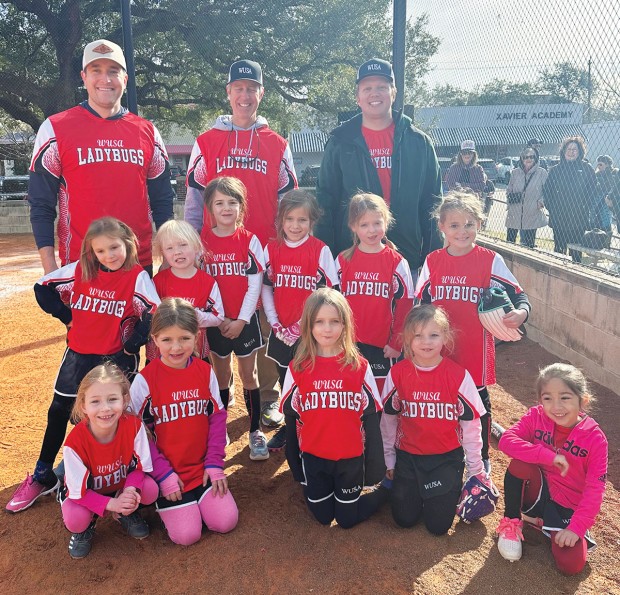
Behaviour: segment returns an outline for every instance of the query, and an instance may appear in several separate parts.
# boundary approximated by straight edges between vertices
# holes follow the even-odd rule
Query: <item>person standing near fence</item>
[[[481,197],[484,191],[487,178],[483,168],[477,163],[478,155],[476,150],[474,141],[470,140],[464,140],[461,144],[457,159],[455,163],[451,165],[446,174],[446,183],[448,190],[463,189],[470,189]]]
[[[414,279],[427,254],[442,245],[432,213],[441,200],[441,175],[436,155],[430,137],[414,127],[410,118],[391,109],[396,95],[392,65],[374,57],[359,68],[357,77],[356,100],[361,112],[332,131],[326,145],[317,182],[317,199],[324,214],[315,229],[315,235],[329,246],[333,253],[337,254],[350,247],[352,238],[348,225],[348,208],[351,198],[360,192],[368,192],[381,196],[386,202],[394,216],[395,224],[389,234],[389,238],[407,260]]]
[[[279,196],[298,185],[291,151],[286,140],[269,128],[267,120],[257,114],[264,92],[262,67],[256,62],[249,60],[238,60],[230,66],[226,91],[233,115],[222,115],[217,118],[213,127],[200,135],[196,140],[191,154],[187,178],[187,193],[184,218],[200,233],[204,243],[211,225],[209,215],[205,208],[203,196],[204,189],[212,179],[223,176],[230,176],[240,179],[247,189],[248,214],[244,225],[248,231],[256,235],[262,246],[276,237],[275,225]],[[261,418],[264,425],[275,426],[282,424],[283,417],[278,410],[278,393],[274,388],[278,380],[278,373],[274,362],[266,358],[263,348],[257,356],[259,382],[263,404]],[[268,322],[261,309],[261,330],[266,341],[271,329]]]
[[[566,254],[569,244],[582,244],[584,232],[588,229],[590,211],[595,203],[597,195],[597,189],[595,173],[591,165],[584,160],[586,151],[584,140],[580,137],[575,136],[564,139],[560,151],[560,160],[559,164],[550,168],[548,177],[543,189],[544,203],[550,214],[550,225],[553,229],[554,235],[554,251],[561,254]],[[582,252],[574,250],[568,250],[573,262],[581,262]]]
[[[507,211],[506,222],[508,242],[515,243],[517,234],[520,233],[520,245],[531,248],[535,248],[536,229],[548,225],[548,219],[544,211],[543,188],[548,175],[546,170],[539,166],[539,155],[533,148],[527,147],[521,153],[518,166],[513,170],[506,190],[507,202]]]
[[[62,266],[79,260],[82,241],[91,222],[103,216],[113,216],[127,224],[139,238],[139,262],[152,274],[151,238],[153,220],[157,228],[173,216],[174,192],[171,185],[168,158],[161,136],[152,123],[130,112],[120,104],[128,79],[125,58],[121,48],[111,41],[102,39],[89,43],[84,49],[81,76],[89,98],[77,106],[46,119],[37,133],[30,169],[29,196],[31,225],[45,275],[58,268],[54,252],[54,222],[59,210],[58,227],[59,254]]]

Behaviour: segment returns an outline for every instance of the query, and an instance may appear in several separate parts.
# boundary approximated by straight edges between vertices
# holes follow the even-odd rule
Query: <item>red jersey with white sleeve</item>
[[[574,513],[567,527],[582,538],[593,525],[602,505],[607,474],[608,458],[608,442],[604,433],[596,421],[584,413],[576,425],[572,428],[563,445],[556,449],[554,438],[556,433],[556,425],[545,413],[541,404],[529,409],[519,422],[506,430],[499,441],[499,449],[510,457],[524,462],[539,465],[548,483],[551,499],[560,505],[572,509]],[[553,466],[553,461],[557,453],[564,455],[569,465],[568,473],[563,478],[559,469]]]
[[[44,276],[35,285],[35,295],[40,306],[47,312],[58,318],[66,324],[72,320],[72,325],[68,333],[68,347],[77,353],[88,354],[110,355],[123,349],[140,327],[140,340],[128,350],[135,353],[147,341],[151,317],[160,301],[152,281],[144,269],[138,264],[129,270],[106,271],[99,269],[95,278],[84,282],[80,262],[74,262]]]
[[[300,321],[305,301],[314,290],[323,287],[333,287],[339,284],[331,251],[323,242],[312,236],[307,236],[297,243],[275,241],[269,242],[265,249],[266,270],[263,283],[272,289],[273,299],[273,308],[269,308],[263,299],[263,306],[267,317],[272,326],[278,322],[285,328]]]
[[[174,297],[184,299],[194,306],[198,317],[199,325],[201,329],[198,337],[197,352],[202,359],[208,356],[210,352],[206,334],[202,328],[218,326],[224,319],[224,309],[218,285],[215,279],[210,275],[198,269],[191,278],[176,277],[171,268],[161,270],[154,276],[153,281],[160,298]],[[147,346],[147,359],[152,360],[159,356],[158,350],[152,339]]]
[[[168,159],[164,144],[159,133],[152,123],[134,114],[128,112],[117,118],[103,119],[80,105],[52,116],[44,121],[37,134],[30,171],[50,174],[60,182],[58,193],[58,242],[60,259],[63,265],[79,259],[82,241],[91,222],[103,216],[114,216],[126,223],[140,240],[139,256],[142,266],[151,265],[152,216],[147,189],[147,181],[155,179],[165,171]]]
[[[221,293],[225,316],[233,320],[243,318],[247,323],[256,310],[260,293],[260,282],[265,269],[263,249],[256,236],[243,227],[238,227],[232,235],[223,237],[217,235],[208,227],[203,238],[205,250],[204,265],[206,272],[216,279]],[[252,275],[261,275],[258,281],[258,289],[255,299],[246,300],[249,288],[248,277]]]
[[[482,471],[480,417],[487,413],[469,372],[448,358],[444,359],[434,368],[420,368],[408,359],[402,360],[390,368],[383,390],[383,403],[384,411],[381,423],[382,434],[384,441],[384,453],[388,469],[394,469],[396,456],[395,449],[418,455],[431,455],[447,453],[462,445],[465,451],[470,476]]]
[[[139,415],[153,418],[157,447],[184,483],[184,493],[202,484],[205,467],[214,466],[223,468],[225,441],[225,429],[226,411],[220,398],[216,376],[209,364],[198,358],[190,358],[187,367],[180,369],[169,367],[159,359],[150,362],[136,377],[131,387],[131,410]]]
[[[413,288],[411,274],[407,261],[396,251],[386,245],[379,253],[366,253],[356,248],[350,260],[345,259],[342,252],[336,259],[336,267],[340,282],[340,289],[351,307],[355,323],[356,341],[381,348],[389,344],[393,348],[400,351],[402,347],[402,341],[400,337],[406,316],[413,306]]]
[[[113,495],[124,488],[127,475],[135,470],[147,472],[153,471],[147,434],[141,421],[137,416],[124,414],[119,419],[117,430],[112,441],[105,444],[98,442],[89,429],[88,420],[84,419],[74,427],[66,438],[63,450],[63,458],[65,465],[65,482],[68,498],[75,500],[83,498],[89,489],[103,495]]]
[[[275,223],[278,205],[278,194],[290,188],[297,187],[297,183],[292,155],[286,140],[268,127],[267,121],[259,116],[255,126],[247,130],[233,128],[231,116],[221,116],[217,120],[213,128],[200,135],[195,142],[190,158],[187,179],[188,189],[197,189],[201,194],[209,181],[222,176],[231,176],[241,180],[247,189],[247,198],[248,210],[245,226],[259,237],[262,246],[276,236]],[[212,224],[207,208],[203,211],[202,239],[206,240],[208,231]]]
[[[363,419],[367,416],[381,411],[381,402],[374,377],[367,361],[361,357],[359,369],[354,370],[350,367],[343,367],[339,360],[340,356],[328,357],[316,357],[314,369],[309,367],[299,372],[293,369],[293,362],[289,365],[282,392],[281,411],[296,418],[300,451],[329,460],[338,460],[361,456],[364,450]]]
[[[490,287],[498,287],[505,290],[516,308],[524,308],[529,311],[530,307],[527,296],[500,255],[489,249],[477,245],[468,254],[461,256],[451,256],[445,248],[433,252],[427,256],[418,280],[416,295],[424,303],[432,303],[443,308],[448,315],[455,338],[455,347],[450,357],[469,371],[478,387],[496,383],[494,337],[484,329],[478,318],[478,303],[482,289]]]
[[[382,190],[384,200],[388,206],[390,205],[391,189],[392,159],[395,125],[393,121],[388,127],[382,130],[373,130],[364,126],[361,127],[362,134],[367,145],[371,160],[376,168],[379,178]]]

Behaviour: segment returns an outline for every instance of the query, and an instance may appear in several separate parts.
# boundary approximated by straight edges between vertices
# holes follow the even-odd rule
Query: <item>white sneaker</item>
[[[258,430],[250,433],[249,436],[250,459],[254,461],[261,460],[265,460],[269,458],[269,451],[267,445],[267,440],[262,431]]]
[[[504,517],[495,531],[499,534],[498,543],[498,550],[503,558],[512,562],[520,560],[522,556],[522,542],[524,538],[522,533],[523,523],[521,519]]]

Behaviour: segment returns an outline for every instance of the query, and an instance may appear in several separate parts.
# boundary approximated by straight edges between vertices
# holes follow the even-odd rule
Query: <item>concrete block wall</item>
[[[515,246],[507,246],[503,244],[486,243],[484,238],[481,242],[502,255],[511,270],[528,295],[532,305],[532,312],[527,324],[528,336],[550,352],[582,369],[590,379],[603,385],[616,392],[620,390],[620,279],[598,272],[585,271],[568,260],[564,261]]]

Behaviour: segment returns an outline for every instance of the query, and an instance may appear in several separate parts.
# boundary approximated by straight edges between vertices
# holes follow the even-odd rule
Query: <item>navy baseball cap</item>
[[[261,66],[256,61],[246,60],[240,60],[235,62],[230,66],[227,84],[240,80],[248,80],[253,81],[262,86],[263,84],[263,79]]]
[[[382,76],[386,78],[391,82],[394,82],[394,75],[392,65],[388,62],[384,60],[376,58],[372,58],[359,67],[357,77],[356,83],[358,83],[364,78],[370,76]]]

